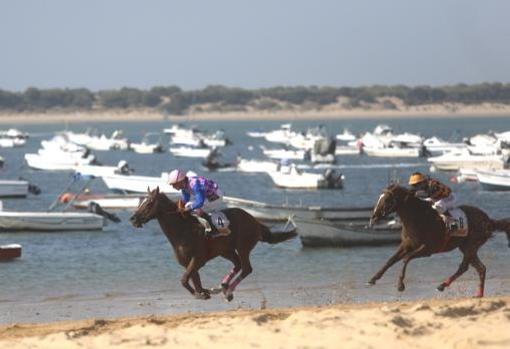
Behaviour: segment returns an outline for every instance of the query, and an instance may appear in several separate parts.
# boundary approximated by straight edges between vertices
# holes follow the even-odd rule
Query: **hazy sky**
[[[246,1],[206,0],[202,1],[140,0],[1,0],[0,5],[0,89],[23,90],[28,87],[84,87],[94,90],[124,87],[148,88],[158,85],[177,85],[187,89],[202,88],[210,84],[255,88],[279,85],[310,85],[353,86],[377,84],[439,85],[459,83],[510,82],[510,1],[476,0],[372,0],[332,1],[266,0]]]

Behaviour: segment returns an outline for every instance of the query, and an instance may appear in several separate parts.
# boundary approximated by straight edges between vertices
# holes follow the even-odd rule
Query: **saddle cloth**
[[[454,208],[449,211],[451,217],[448,217],[446,223],[447,227],[455,226],[457,228],[450,232],[450,236],[454,236],[463,237],[467,236],[468,232],[468,221],[466,215],[462,209],[458,208]]]
[[[210,213],[212,223],[216,228],[220,232],[225,229],[228,228],[230,223],[227,217],[224,212],[220,211],[218,211]]]

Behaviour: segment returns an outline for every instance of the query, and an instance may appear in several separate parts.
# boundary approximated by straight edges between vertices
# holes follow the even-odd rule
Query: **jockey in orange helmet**
[[[416,196],[432,202],[432,207],[442,216],[447,224],[449,216],[449,210],[456,207],[456,198],[452,191],[449,187],[437,180],[418,172],[414,172],[409,179],[409,184],[416,192]]]

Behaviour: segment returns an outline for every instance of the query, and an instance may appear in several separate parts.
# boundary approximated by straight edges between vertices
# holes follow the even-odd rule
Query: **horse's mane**
[[[407,205],[415,205],[416,209],[420,210],[424,214],[432,214],[437,215],[437,212],[431,207],[430,203],[423,200],[415,196],[414,190],[401,186],[397,184],[393,184],[386,189],[392,192],[398,198]]]
[[[177,209],[177,203],[171,200],[165,193],[161,192],[160,191],[157,195],[157,199],[161,201],[165,204],[169,206],[172,211],[176,211]]]

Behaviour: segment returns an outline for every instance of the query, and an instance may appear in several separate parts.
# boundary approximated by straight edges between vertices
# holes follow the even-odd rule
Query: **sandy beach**
[[[162,121],[166,120],[172,122],[230,120],[283,120],[346,119],[378,119],[435,118],[448,118],[490,117],[510,117],[510,105],[486,103],[477,105],[444,104],[438,105],[400,106],[396,109],[383,109],[379,107],[350,109],[341,108],[334,106],[329,106],[319,110],[282,110],[275,112],[266,112],[253,110],[244,112],[203,112],[186,115],[166,115],[152,109],[124,110],[101,110],[68,112],[62,111],[50,111],[43,113],[0,113],[0,124],[10,124],[75,123],[110,122],[120,121],[129,122],[152,121]]]
[[[174,348],[328,348],[508,348],[510,344],[510,297],[494,297],[484,299],[428,300],[394,303],[342,304],[320,307],[261,310],[239,310],[215,313],[193,313],[163,317],[152,316],[135,318],[100,319],[44,324],[14,324],[0,327],[0,348],[145,348],[149,347]]]

